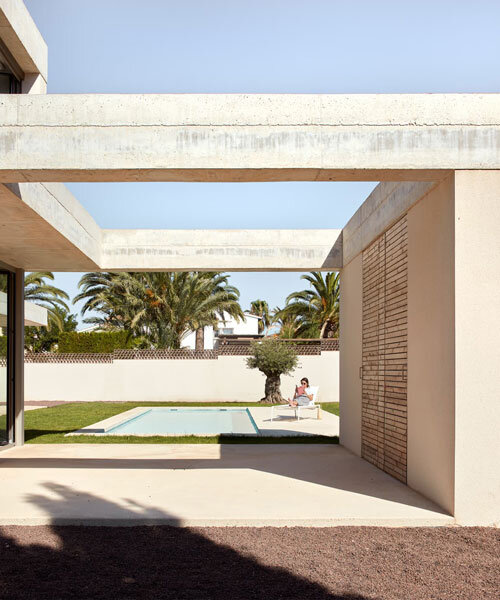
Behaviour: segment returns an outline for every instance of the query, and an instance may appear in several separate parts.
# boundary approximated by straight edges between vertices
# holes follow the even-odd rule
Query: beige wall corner
[[[455,452],[455,516],[459,523],[481,525],[500,524],[500,348],[498,341],[500,321],[500,171],[458,171],[455,175],[455,306],[456,328],[455,354],[456,368]]]
[[[41,75],[37,74],[26,74],[24,79],[22,82],[22,94],[47,94],[47,82]]]
[[[359,372],[362,362],[362,262],[360,254],[341,270],[340,319],[340,443],[360,457],[361,451],[361,397],[362,387]]]
[[[454,513],[454,411],[455,405],[454,372],[454,186],[452,175],[420,200],[408,213],[408,422],[407,477],[408,485],[432,500],[449,512]]]

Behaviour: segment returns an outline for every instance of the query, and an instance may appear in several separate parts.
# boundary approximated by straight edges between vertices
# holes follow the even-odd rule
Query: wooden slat
[[[362,329],[363,346],[362,353],[362,455],[367,460],[398,479],[406,483],[407,419],[407,275],[408,238],[406,217],[403,217],[363,252],[362,260],[363,270],[362,294],[363,302]]]

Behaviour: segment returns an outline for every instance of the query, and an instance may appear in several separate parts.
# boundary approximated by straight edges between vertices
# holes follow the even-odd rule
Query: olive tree
[[[280,389],[280,375],[292,373],[298,364],[298,358],[295,350],[293,346],[275,338],[266,338],[261,341],[255,342],[251,346],[252,355],[247,358],[247,366],[252,369],[257,368],[266,376],[265,391],[265,397],[261,399],[261,402],[276,404],[284,401]]]

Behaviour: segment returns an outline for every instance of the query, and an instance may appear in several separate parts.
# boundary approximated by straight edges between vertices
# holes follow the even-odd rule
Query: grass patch
[[[333,414],[337,416],[339,416],[340,411],[339,404],[338,402],[334,403],[321,403],[321,408],[325,411]]]
[[[145,403],[123,402],[117,403],[99,402],[65,404],[49,408],[26,411],[25,416],[25,438],[27,443],[106,443],[171,444],[180,443],[211,444],[215,443],[228,444],[256,444],[269,443],[273,444],[288,443],[338,443],[338,438],[326,436],[282,437],[247,437],[220,435],[207,437],[197,436],[154,436],[150,437],[132,436],[75,436],[65,437],[66,433],[72,432],[136,407],[146,406]],[[150,405],[172,407],[176,406],[191,407],[233,407],[266,406],[259,403],[193,403],[159,402]],[[338,403],[324,403],[321,408],[334,414],[338,414]]]

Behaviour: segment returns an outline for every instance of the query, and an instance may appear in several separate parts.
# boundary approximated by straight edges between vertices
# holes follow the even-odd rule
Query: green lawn
[[[25,435],[27,443],[169,443],[198,443],[202,444],[211,443],[338,443],[338,437],[317,436],[301,437],[284,437],[278,438],[268,437],[262,438],[221,436],[203,437],[191,436],[167,437],[159,436],[151,437],[129,436],[77,436],[65,437],[66,433],[73,431],[144,404],[131,402],[121,403],[97,402],[66,404],[44,409],[25,411]],[[185,403],[166,402],[153,404],[157,406],[206,406],[242,407],[242,403]],[[327,411],[339,415],[338,403],[323,403],[322,408]],[[243,406],[263,406],[258,403],[248,403]]]

